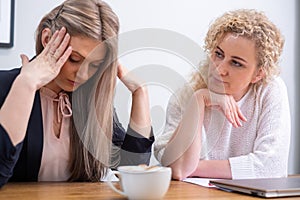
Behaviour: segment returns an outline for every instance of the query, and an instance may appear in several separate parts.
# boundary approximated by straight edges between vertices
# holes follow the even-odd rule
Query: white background
[[[288,87],[292,119],[292,143],[290,156],[289,173],[300,173],[300,162],[298,157],[299,145],[300,140],[296,128],[296,108],[296,80],[296,38],[296,0],[242,0],[238,1],[230,0],[211,0],[207,1],[193,0],[179,1],[181,0],[128,0],[124,1],[116,0],[107,0],[119,17],[121,25],[121,34],[126,32],[144,28],[157,28],[170,30],[182,35],[202,46],[204,37],[210,23],[218,16],[229,10],[241,8],[253,8],[259,10],[264,11],[269,18],[281,29],[286,41],[281,61],[282,71],[281,75]],[[10,49],[0,49],[0,69],[10,69],[21,65],[19,54],[24,53],[30,57],[34,56],[35,43],[34,40],[34,33],[39,21],[45,13],[49,11],[55,6],[61,3],[62,0],[21,0],[15,2],[15,28],[14,47]],[[121,58],[122,63],[131,69],[146,65],[153,64],[165,66],[177,72],[182,76],[187,78],[193,68],[181,59],[167,52],[151,50],[144,50],[131,53]],[[163,122],[166,106],[170,93],[166,88],[154,84],[149,87],[152,112],[155,116],[154,123],[154,129],[156,133],[160,133]],[[126,122],[121,115],[121,121]]]

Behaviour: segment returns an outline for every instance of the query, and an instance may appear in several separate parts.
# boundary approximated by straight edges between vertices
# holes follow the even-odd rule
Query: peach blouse
[[[43,86],[40,90],[42,112],[43,122],[43,131],[44,133],[42,159],[38,177],[38,181],[66,181],[70,177],[70,173],[68,169],[69,158],[70,138],[70,121],[72,113],[71,104],[69,100],[69,96],[64,92],[57,94],[53,91]]]

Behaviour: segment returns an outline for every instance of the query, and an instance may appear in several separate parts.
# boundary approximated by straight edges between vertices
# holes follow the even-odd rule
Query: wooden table
[[[79,199],[116,200],[127,199],[112,191],[106,183],[80,183],[76,182],[68,183],[46,183],[36,182],[34,183],[9,183],[4,186],[0,190],[0,200],[12,200],[16,199],[29,200],[39,199],[44,200],[50,200]],[[219,200],[217,199],[227,200],[244,199],[242,200],[255,199],[264,199],[262,198],[257,198],[246,195],[236,193],[232,193],[223,191],[213,188],[207,188],[200,186],[178,181],[172,181],[169,189],[164,199],[181,200],[186,199],[210,199]],[[287,199],[289,200],[300,199],[300,197],[295,197],[293,198],[279,198],[282,199]]]

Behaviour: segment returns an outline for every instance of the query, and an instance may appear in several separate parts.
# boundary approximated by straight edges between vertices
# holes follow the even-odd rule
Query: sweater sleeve
[[[0,125],[0,188],[6,183],[13,174],[13,170],[16,163],[19,157],[22,148],[23,142],[22,142],[15,146],[12,143],[7,133],[4,128]]]
[[[256,136],[253,147],[253,151],[247,155],[229,158],[231,169],[233,179],[274,177],[287,177],[288,157],[290,142],[290,134],[291,130],[290,126],[290,113],[287,93],[285,85],[281,79],[277,77],[276,81],[272,82],[268,87],[264,89],[261,96],[257,96],[257,101],[259,101],[260,109],[257,123]]]
[[[172,137],[180,122],[181,121],[184,110],[182,105],[191,94],[187,94],[183,95],[184,89],[185,88],[181,89],[176,93],[171,96],[167,107],[166,118],[166,120],[164,130],[162,134],[158,136],[154,144],[154,154],[157,160],[161,163],[162,163],[162,158],[164,154],[164,152],[169,141]],[[185,96],[185,98],[181,97]]]
[[[114,162],[118,163],[118,166],[127,165],[149,164],[150,161],[152,145],[154,141],[153,131],[151,127],[150,137],[146,138],[134,130],[128,125],[127,131],[123,128],[117,117],[116,113],[114,113],[114,127],[113,142],[114,146],[113,151],[120,151],[117,154],[112,156],[113,164],[111,165],[115,166]]]

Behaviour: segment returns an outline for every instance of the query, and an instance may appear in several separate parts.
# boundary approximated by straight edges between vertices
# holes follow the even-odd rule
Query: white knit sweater
[[[243,127],[235,128],[231,125],[220,111],[208,108],[205,109],[201,156],[200,159],[215,160],[220,160],[229,159],[233,179],[273,177],[282,177],[287,176],[287,171],[288,157],[290,142],[290,115],[288,99],[286,87],[282,79],[278,77],[270,82],[266,85],[257,87],[256,91],[252,86],[249,90],[238,103],[241,110],[247,119],[247,122],[243,122]],[[174,94],[168,104],[166,123],[164,131],[162,135],[158,136],[154,145],[154,153],[157,159],[161,161],[166,145],[180,122],[184,110],[182,105],[186,105],[188,99],[190,99],[190,95],[187,95],[179,101]]]

